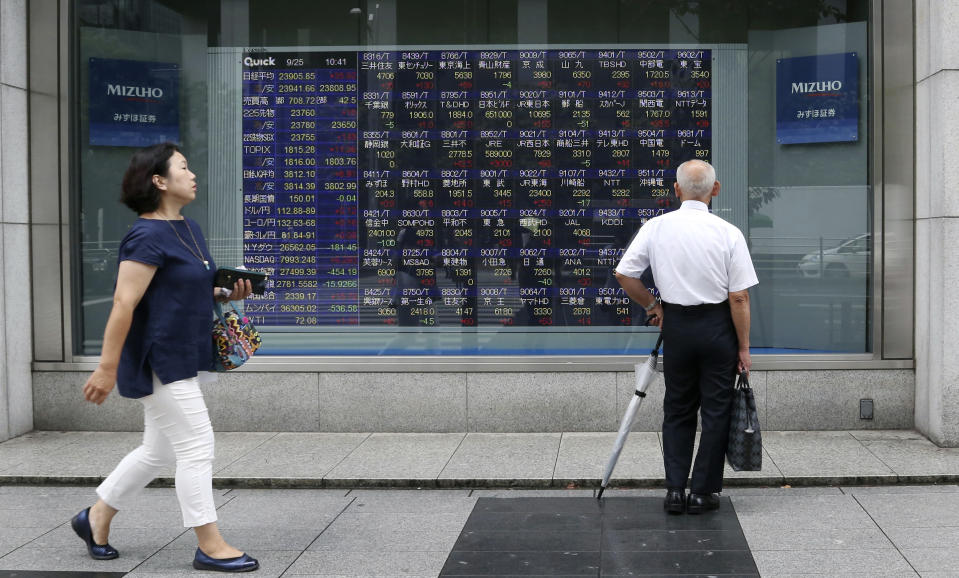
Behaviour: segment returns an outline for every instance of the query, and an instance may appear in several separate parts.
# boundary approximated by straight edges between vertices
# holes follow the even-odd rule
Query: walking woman
[[[100,364],[82,388],[86,400],[100,405],[117,385],[123,397],[136,398],[144,405],[144,443],[127,455],[97,489],[99,500],[73,518],[72,527],[85,542],[91,558],[110,559],[120,556],[108,543],[111,521],[115,514],[132,502],[148,483],[167,467],[176,464],[175,487],[185,526],[194,528],[199,543],[193,563],[195,569],[234,572],[257,570],[259,562],[228,544],[218,531],[212,485],[214,435],[199,383],[212,371],[213,355],[211,332],[213,301],[240,300],[251,294],[250,282],[237,281],[231,292],[213,288],[215,267],[198,224],[181,215],[181,209],[196,198],[196,178],[176,144],[164,143],[138,150],[133,156],[122,182],[122,201],[139,216],[119,245],[119,264],[113,305],[105,330]]]

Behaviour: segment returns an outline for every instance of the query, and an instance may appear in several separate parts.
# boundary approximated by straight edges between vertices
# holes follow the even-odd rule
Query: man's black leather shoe
[[[687,506],[687,514],[699,514],[707,511],[718,510],[720,506],[720,500],[718,495],[714,493],[706,494],[700,494],[690,493],[688,497]]]
[[[685,491],[680,489],[669,489],[664,502],[664,509],[671,514],[681,514],[684,512],[686,500],[685,497]]]

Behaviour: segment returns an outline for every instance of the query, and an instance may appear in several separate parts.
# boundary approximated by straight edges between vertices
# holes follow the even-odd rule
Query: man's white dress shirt
[[[728,299],[728,293],[744,290],[759,283],[756,275],[743,234],[737,227],[710,213],[707,205],[699,201],[686,200],[679,209],[651,219],[642,226],[629,246],[616,268],[617,273],[637,279],[651,265],[656,286],[664,302],[687,306],[722,302]]]

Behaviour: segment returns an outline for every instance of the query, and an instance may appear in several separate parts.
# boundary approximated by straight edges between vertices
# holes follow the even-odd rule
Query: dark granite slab
[[[699,515],[670,515],[663,510],[662,499],[653,497],[575,498],[479,498],[439,576],[587,576],[600,577],[629,576],[760,576],[730,500],[723,497],[720,510]]]

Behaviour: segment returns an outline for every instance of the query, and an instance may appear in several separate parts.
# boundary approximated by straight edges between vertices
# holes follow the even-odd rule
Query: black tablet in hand
[[[218,268],[215,274],[214,281],[215,286],[226,288],[232,290],[234,286],[235,281],[242,279],[251,281],[252,291],[255,294],[264,294],[266,287],[266,282],[268,275],[262,272],[244,269],[234,268]]]

